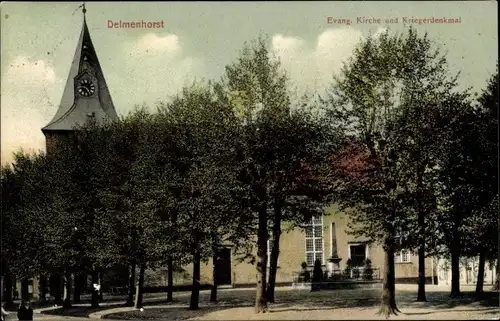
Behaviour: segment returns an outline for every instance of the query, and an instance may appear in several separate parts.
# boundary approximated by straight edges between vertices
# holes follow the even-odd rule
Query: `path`
[[[287,288],[277,288],[276,297],[276,304],[270,305],[270,313],[255,315],[252,307],[255,294],[255,289],[229,289],[219,291],[219,303],[215,304],[208,303],[210,291],[201,291],[200,296],[200,309],[195,311],[187,310],[190,292],[176,293],[174,297],[176,302],[169,304],[165,304],[162,297],[151,298],[145,299],[145,307],[142,312],[130,307],[117,306],[95,312],[86,317],[76,317],[36,314],[34,320],[53,320],[80,321],[98,320],[103,316],[112,317],[116,320],[137,320],[141,319],[184,320],[188,319],[209,320],[284,320],[288,319],[317,320],[350,320],[357,319],[376,320],[381,318],[375,315],[378,309],[378,303],[380,299],[380,291],[371,289],[351,290],[321,291],[312,293],[306,290],[291,290]],[[416,292],[416,285],[397,285],[397,302],[402,314],[390,318],[398,320],[435,319],[451,319],[455,320],[474,319],[499,320],[498,305],[494,307],[478,303],[472,303],[466,300],[448,300],[449,289],[440,287],[427,286],[428,302],[415,302]],[[15,320],[15,316],[6,320]]]

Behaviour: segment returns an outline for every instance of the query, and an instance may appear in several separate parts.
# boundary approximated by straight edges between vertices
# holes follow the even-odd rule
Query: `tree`
[[[75,129],[67,142],[61,142],[52,154],[48,156],[51,162],[50,167],[50,185],[53,195],[51,199],[52,204],[51,211],[47,218],[51,223],[47,228],[45,235],[51,250],[50,260],[54,270],[53,279],[60,280],[59,274],[63,276],[65,287],[64,307],[71,307],[72,281],[72,274],[80,271],[91,272],[93,279],[93,283],[98,283],[98,247],[99,243],[95,241],[98,236],[97,214],[102,205],[99,198],[99,192],[102,188],[99,178],[103,167],[98,157],[107,151],[103,147],[105,140],[100,134],[105,130],[99,128],[95,122],[90,122],[79,128]],[[92,303],[94,307],[98,306],[98,294],[93,292]]]
[[[241,178],[254,202],[249,210],[255,212],[258,226],[257,239],[257,268],[258,276],[255,312],[266,312],[268,302],[274,302],[274,293],[281,231],[281,223],[285,220],[301,222],[307,221],[306,211],[297,211],[293,197],[320,195],[319,181],[315,176],[318,164],[322,159],[330,142],[326,125],[312,118],[308,111],[292,109],[287,77],[282,69],[279,61],[270,55],[267,41],[263,36],[256,41],[245,45],[238,62],[226,67],[226,75],[219,89],[219,97],[223,97],[242,121],[242,141],[241,146],[242,166],[238,169],[242,174]],[[269,275],[269,281],[266,277],[268,228],[271,222],[272,244]]]
[[[247,186],[247,190],[252,201],[250,211],[256,213],[257,223],[257,280],[255,313],[267,311],[266,289],[267,277],[268,208],[270,201],[268,189],[272,183],[269,165],[274,154],[266,148],[275,146],[269,131],[271,119],[279,120],[280,116],[287,112],[289,103],[285,83],[287,77],[280,72],[278,62],[270,60],[266,40],[261,36],[251,47],[246,43],[237,63],[226,67],[226,79],[223,79],[223,94],[228,98],[228,102],[236,111],[243,123],[240,153],[241,157],[240,176],[242,182]]]
[[[145,106],[141,108],[137,107],[120,122],[114,123],[101,132],[101,141],[105,142],[105,147],[100,156],[99,162],[103,167],[102,175],[96,179],[101,182],[102,188],[99,193],[102,207],[97,218],[97,225],[99,229],[96,248],[99,252],[99,265],[105,267],[114,267],[118,264],[124,264],[129,266],[128,294],[126,305],[133,305],[134,295],[136,291],[136,268],[141,264],[139,252],[142,254],[140,227],[148,222],[149,217],[141,213],[137,214],[140,198],[137,191],[145,185],[139,184],[134,186],[134,170],[141,166],[139,160],[143,149],[147,145],[143,138],[152,118]],[[95,130],[94,135],[99,134]],[[139,287],[141,293],[143,288]],[[138,220],[142,224],[137,224]]]
[[[402,174],[406,173],[406,182],[404,186],[408,199],[408,208],[414,215],[413,219],[410,214],[405,224],[407,231],[419,230],[416,236],[405,233],[408,237],[402,242],[407,249],[418,249],[418,263],[419,277],[417,301],[426,301],[425,290],[425,258],[431,251],[426,248],[435,231],[431,230],[427,232],[429,214],[435,210],[435,201],[429,183],[429,171],[436,166],[436,159],[439,153],[439,148],[436,144],[436,138],[439,134],[440,129],[436,122],[436,114],[441,107],[453,94],[457,87],[457,76],[450,77],[446,58],[434,44],[425,33],[421,38],[414,30],[410,29],[404,43],[398,47],[398,57],[396,69],[400,70],[392,78],[401,85],[399,101],[402,111],[396,120],[396,129],[398,133],[399,157],[403,163],[407,165]],[[400,235],[401,240],[405,235]]]
[[[442,128],[436,138],[439,149],[439,155],[436,159],[436,166],[433,170],[435,174],[433,186],[436,197],[437,205],[431,219],[436,226],[436,235],[439,236],[441,245],[445,245],[450,250],[451,260],[452,280],[451,297],[461,296],[459,282],[460,274],[459,261],[463,250],[466,246],[464,228],[466,228],[467,219],[477,207],[479,199],[477,193],[471,193],[480,177],[474,175],[474,154],[480,151],[475,143],[478,139],[474,112],[468,93],[457,93],[447,101],[443,103],[436,117],[438,125]]]
[[[487,83],[487,86],[478,100],[479,104],[475,111],[476,125],[474,129],[478,132],[474,136],[476,140],[475,146],[479,146],[479,151],[471,155],[474,180],[471,196],[475,196],[477,202],[473,214],[467,218],[466,243],[471,254],[475,255],[479,252],[478,278],[476,284],[476,299],[480,299],[483,291],[484,275],[486,259],[497,258],[498,254],[498,230],[497,226],[498,220],[498,144],[497,138],[498,122],[498,65],[497,72],[491,76]]]
[[[490,79],[486,90],[481,97],[479,101],[484,109],[488,111],[486,114],[488,119],[490,120],[488,128],[488,141],[490,142],[490,146],[494,148],[491,143],[496,141],[498,133],[495,129],[495,127],[498,131],[498,111],[499,107],[498,98],[498,85],[499,81],[498,72],[498,61],[496,74],[492,75]],[[496,274],[497,272],[496,279],[493,289],[498,290],[500,289],[499,281],[500,279],[500,260],[495,252],[494,257],[497,261]],[[489,154],[493,162],[497,159],[498,155]],[[496,206],[498,205],[498,191],[497,193],[497,201],[492,203]],[[498,229],[494,231],[498,234]]]
[[[169,180],[159,182],[173,197],[176,208],[176,217],[178,236],[181,242],[180,247],[190,254],[190,259],[193,264],[193,288],[191,298],[190,309],[198,309],[199,293],[200,263],[217,254],[217,246],[214,241],[219,244],[231,243],[238,245],[237,238],[246,238],[240,228],[246,217],[244,208],[240,207],[241,195],[235,171],[231,171],[235,162],[235,138],[238,126],[232,108],[216,99],[214,87],[199,83],[183,90],[181,94],[170,103],[163,106],[159,115],[163,122],[165,128],[170,128],[171,142],[175,157],[165,157]],[[171,153],[171,149],[164,152]]]
[[[438,94],[447,93],[455,84],[455,79],[448,80],[440,51],[431,51],[431,42],[426,36],[420,37],[411,27],[406,35],[389,36],[388,32],[376,37],[371,35],[356,48],[350,61],[345,64],[340,77],[335,77],[335,81],[325,103],[330,106],[329,112],[333,119],[333,123],[343,128],[347,138],[346,147],[337,159],[339,179],[342,183],[339,191],[341,196],[339,201],[344,208],[350,208],[349,215],[352,220],[352,232],[357,235],[362,234],[371,240],[382,244],[386,255],[381,313],[387,315],[398,312],[395,300],[394,255],[396,234],[407,230],[409,200],[415,199],[419,226],[420,270],[423,270],[425,223],[425,210],[422,206],[425,199],[423,191],[423,174],[429,161],[429,149],[421,138],[427,119],[414,115],[424,115],[426,108]],[[417,193],[412,194],[407,181],[409,177]],[[420,282],[419,299],[423,299],[423,283]],[[407,144],[409,137],[413,144]],[[408,160],[412,167],[408,169]]]
[[[276,145],[275,149],[276,159],[272,165],[272,180],[274,181],[270,190],[271,202],[273,209],[271,217],[272,229],[271,227],[272,242],[269,278],[266,295],[269,302],[274,302],[274,291],[279,251],[279,239],[282,233],[281,223],[285,221],[294,225],[301,225],[305,223],[309,223],[314,215],[323,215],[322,211],[327,204],[330,189],[323,177],[326,162],[335,150],[337,138],[326,123],[314,118],[306,111],[290,111],[289,114],[281,115],[280,119],[274,121],[274,136],[276,140]]]
[[[2,270],[5,278],[7,298],[5,298],[8,306],[12,306],[11,298],[13,276],[23,279],[23,286],[28,278],[44,272],[48,269],[45,258],[49,253],[44,238],[45,215],[49,212],[49,193],[47,188],[47,160],[44,155],[36,154],[31,155],[21,151],[14,155],[14,164],[2,167],[1,172],[2,198],[2,245]],[[27,289],[24,285],[21,290],[24,299],[27,294]]]

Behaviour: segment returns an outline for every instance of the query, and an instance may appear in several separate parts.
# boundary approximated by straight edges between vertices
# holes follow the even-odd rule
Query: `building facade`
[[[463,256],[460,260],[460,285],[475,285],[477,281],[479,264],[479,257],[465,258]],[[452,272],[451,271],[451,260],[443,258],[438,258],[436,262],[438,278],[438,283],[441,285],[451,285]],[[484,270],[484,285],[493,285],[495,281],[497,264],[496,265],[496,260],[486,262]]]
[[[280,252],[276,280],[278,284],[292,284],[301,270],[301,266],[304,261],[308,265],[307,269],[312,271],[316,259],[321,261],[323,270],[327,275],[343,273],[348,264],[348,260],[362,263],[370,259],[374,278],[382,277],[384,260],[384,249],[379,245],[371,243],[365,238],[356,238],[348,233],[349,217],[335,206],[330,206],[322,217],[313,218],[310,223],[302,228],[296,228],[289,230],[287,223],[283,223],[282,228],[283,232],[280,238]],[[233,253],[231,248],[225,248],[218,256],[217,267],[218,283],[236,286],[256,284],[257,275],[255,265],[245,262],[240,263],[239,257]],[[395,274],[397,283],[417,283],[418,277],[418,256],[406,250],[396,252],[395,259]],[[427,283],[437,283],[437,269],[433,259],[426,259],[426,271]],[[201,282],[211,284],[213,277],[213,260],[201,266]],[[192,266],[185,266],[187,272],[192,271]],[[270,241],[268,247],[268,259],[270,256]]]

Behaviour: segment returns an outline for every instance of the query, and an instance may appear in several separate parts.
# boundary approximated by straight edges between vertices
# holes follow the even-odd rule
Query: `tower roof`
[[[52,120],[42,130],[43,132],[52,131],[70,131],[84,124],[91,116],[98,122],[119,120],[117,114],[95,51],[86,22],[85,14],[86,10],[83,5],[84,18],[81,33],[77,45],[75,53],[60,104],[56,113]],[[86,73],[91,74],[96,80],[95,97],[91,98],[85,98],[79,97],[75,91],[76,86],[75,79]]]

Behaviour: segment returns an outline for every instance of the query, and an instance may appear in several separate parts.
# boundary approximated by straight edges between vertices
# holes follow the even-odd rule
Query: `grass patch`
[[[108,309],[110,308],[109,306],[105,306],[97,308],[93,308],[86,306],[75,306],[73,307],[64,309],[63,307],[47,311],[42,312],[42,314],[47,315],[61,316],[82,317],[89,317],[90,314]]]
[[[168,320],[185,320],[201,316],[207,313],[214,312],[221,309],[217,307],[202,307],[197,310],[189,310],[186,308],[158,308],[150,307],[152,308],[147,308],[143,311],[137,310],[133,311],[116,313],[103,316],[104,319],[127,320],[161,320],[159,319]]]

